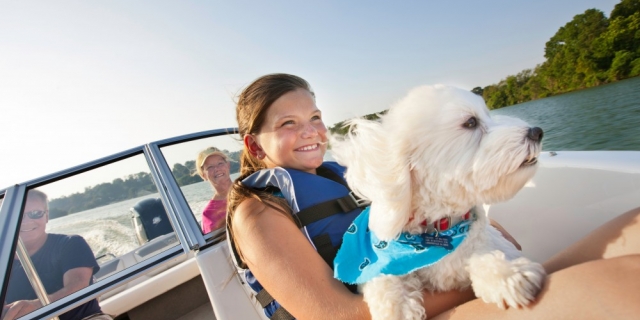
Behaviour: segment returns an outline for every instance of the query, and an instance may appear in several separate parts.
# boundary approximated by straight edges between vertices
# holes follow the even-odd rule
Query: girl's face
[[[263,160],[269,169],[277,166],[299,170],[315,174],[317,168],[322,164],[324,155],[326,151],[327,130],[322,120],[320,110],[316,107],[314,98],[308,90],[298,89],[283,95],[272,104],[267,111],[265,121],[258,134],[253,137],[248,134],[245,143],[251,153],[260,157],[264,156]]]

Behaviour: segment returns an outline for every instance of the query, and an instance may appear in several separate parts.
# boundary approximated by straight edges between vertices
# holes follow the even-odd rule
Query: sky
[[[0,3],[0,189],[97,159],[156,140],[217,128],[235,127],[234,100],[241,90],[259,76],[279,72],[295,74],[310,82],[327,127],[346,119],[386,110],[412,88],[420,85],[442,83],[469,89],[487,86],[543,62],[545,44],[562,26],[587,9],[596,8],[608,15],[618,1],[607,0],[395,1],[188,1],[22,1],[6,0]]]

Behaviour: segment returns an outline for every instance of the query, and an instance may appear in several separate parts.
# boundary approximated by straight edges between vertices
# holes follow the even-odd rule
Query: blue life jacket
[[[316,170],[317,175],[293,169],[287,169],[278,167],[259,171],[242,180],[243,185],[260,190],[271,190],[275,194],[284,198],[290,206],[295,221],[299,222],[298,226],[326,262],[333,268],[333,260],[341,244],[344,233],[354,220],[362,211],[364,204],[356,198],[348,187],[344,178],[345,168],[334,162],[325,162]],[[230,246],[238,267],[244,272],[246,281],[255,293],[257,299],[270,319],[293,319],[293,317],[273,299],[254,277],[250,270],[241,268],[241,261],[235,249],[232,237],[228,237]],[[346,286],[355,293],[356,286]]]

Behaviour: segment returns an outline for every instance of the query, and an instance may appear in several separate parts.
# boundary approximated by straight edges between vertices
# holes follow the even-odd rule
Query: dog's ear
[[[339,163],[347,167],[345,177],[352,190],[359,196],[372,201],[369,225],[378,238],[387,240],[395,238],[402,230],[407,223],[411,213],[411,176],[407,153],[410,148],[406,143],[406,139],[395,139],[390,136],[388,130],[384,130],[380,122],[363,119],[352,119],[347,124],[351,126],[348,133],[344,139],[334,136],[330,136],[330,144],[333,156]]]
[[[390,240],[396,238],[407,224],[411,216],[412,200],[412,191],[411,168],[405,153],[407,146],[400,146],[396,145],[392,147],[394,151],[386,154],[384,158],[384,169],[378,172],[381,184],[377,186],[379,192],[376,198],[373,199],[371,207],[369,226],[379,239],[384,240]]]
[[[384,135],[379,122],[362,119],[352,119],[347,122],[349,129],[348,133],[343,137],[332,135],[329,136],[330,146],[333,157],[336,161],[347,168],[345,177],[351,189],[359,196],[366,199],[372,200],[376,199],[379,192],[379,186],[385,178],[380,175],[385,164],[378,161],[388,153],[386,148]]]

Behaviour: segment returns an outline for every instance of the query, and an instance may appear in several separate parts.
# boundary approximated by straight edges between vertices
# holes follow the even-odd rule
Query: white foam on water
[[[81,234],[89,244],[96,256],[109,253],[113,254],[117,256],[127,253],[134,250],[138,247],[136,236],[131,228],[128,228],[117,222],[112,220],[99,220],[93,221],[95,228],[89,229],[87,233]]]

